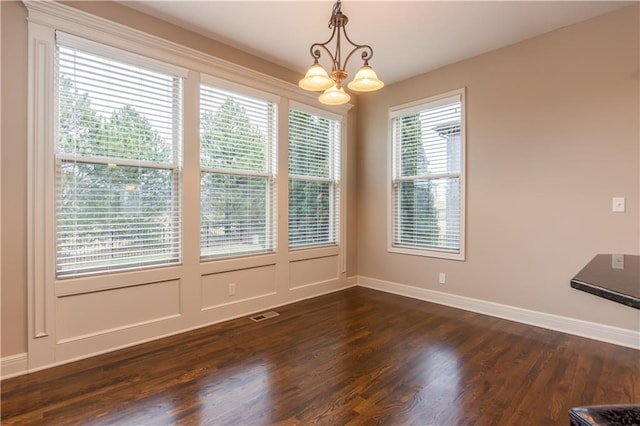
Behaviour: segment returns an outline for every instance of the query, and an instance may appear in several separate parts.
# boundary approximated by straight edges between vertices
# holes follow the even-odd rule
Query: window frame
[[[291,100],[287,109],[287,127],[289,131],[289,115],[291,110],[295,110],[329,120],[336,121],[339,128],[337,132],[337,140],[331,139],[330,144],[331,169],[329,178],[321,177],[291,174],[287,163],[287,199],[289,199],[291,184],[291,180],[322,182],[329,183],[330,193],[329,222],[329,235],[334,237],[334,241],[317,244],[311,244],[291,246],[289,238],[290,234],[289,222],[290,206],[287,202],[287,247],[290,252],[336,247],[341,246],[344,239],[343,234],[344,225],[343,221],[345,202],[344,195],[343,178],[345,159],[344,143],[345,137],[345,125],[343,116]],[[287,151],[289,151],[289,137],[287,143]],[[336,156],[335,150],[339,151]]]
[[[53,219],[55,233],[53,245],[56,254],[54,261],[56,280],[69,280],[91,276],[102,276],[114,273],[133,272],[145,270],[177,266],[183,263],[183,210],[184,206],[182,181],[183,165],[184,81],[188,73],[186,69],[158,60],[70,34],[63,31],[55,30],[54,35],[55,41],[53,67],[53,114],[52,121],[53,129],[50,148],[53,153],[54,171],[54,198]],[[58,224],[60,211],[58,207],[59,195],[58,171],[65,162],[111,167],[115,165],[150,170],[166,170],[171,172],[172,216],[176,235],[171,239],[172,251],[176,255],[171,258],[156,262],[147,261],[136,264],[129,264],[119,267],[110,262],[103,268],[96,267],[81,269],[70,269],[66,272],[60,268],[58,252],[59,248],[59,235]],[[59,103],[60,73],[58,61],[60,47],[75,50],[130,66],[141,68],[164,74],[174,80],[172,104],[174,113],[171,117],[173,128],[172,149],[172,162],[158,162],[146,159],[137,160],[96,155],[86,155],[61,152],[58,147],[59,133]],[[179,96],[174,96],[177,89]]]
[[[466,87],[389,108],[388,113],[388,167],[387,180],[388,184],[387,197],[387,252],[394,253],[462,261],[466,260],[466,133]],[[454,97],[458,97],[461,106],[460,121],[460,212],[459,249],[454,251],[443,248],[400,245],[394,244],[396,221],[396,214],[394,198],[395,186],[398,181],[405,181],[409,179],[397,179],[396,170],[398,164],[397,149],[394,143],[393,125],[394,119],[432,109],[450,102]],[[428,177],[428,179],[435,179],[439,177],[453,177],[458,173],[441,175],[437,174]],[[417,178],[421,179],[425,176],[419,176]]]
[[[280,101],[280,97],[255,89],[221,79],[205,74],[201,74],[200,78],[198,95],[200,100],[202,95],[201,90],[203,85],[215,89],[231,92],[235,94],[273,103],[273,117],[269,119],[274,121],[272,130],[275,134],[266,144],[266,172],[261,172],[213,168],[204,166],[199,162],[200,177],[204,173],[266,178],[267,186],[270,192],[266,200],[266,222],[267,229],[266,233],[270,235],[271,247],[264,250],[247,251],[224,254],[202,256],[202,243],[199,239],[199,258],[201,263],[238,258],[273,254],[278,251],[278,169],[279,165],[277,156],[278,152],[278,144],[280,140],[279,131],[279,121]],[[200,104],[198,123],[200,124],[202,109]],[[198,145],[201,150],[200,132]],[[202,195],[200,186],[200,204],[202,201]],[[202,223],[202,216],[200,212],[200,223]]]

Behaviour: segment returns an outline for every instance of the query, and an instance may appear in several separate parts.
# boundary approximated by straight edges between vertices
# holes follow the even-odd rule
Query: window
[[[390,250],[394,251],[464,260],[464,126],[464,91],[460,90],[442,96],[391,109],[392,190],[391,241]]]
[[[201,258],[226,257],[275,251],[276,214],[275,209],[276,161],[275,157],[277,112],[277,106],[275,102],[230,91],[208,84],[202,84],[200,91],[200,155],[201,177]]]
[[[177,263],[181,261],[181,205],[180,187],[182,78],[168,71],[170,66],[163,67],[134,55],[64,34],[57,33],[57,138],[55,152],[56,186],[56,273],[59,278]]]
[[[330,112],[297,104],[312,101],[307,93],[279,79],[55,2],[25,2],[28,18],[27,129],[26,195],[27,211],[27,278],[30,361],[37,367],[113,346],[158,337],[158,333],[217,321],[227,313],[297,297],[297,291],[281,291],[281,277],[291,275],[290,287],[326,288],[344,285],[346,265],[345,244],[338,245],[338,202],[339,162],[339,147],[350,105],[334,106]],[[300,175],[318,185],[316,192],[302,191],[316,206],[314,218],[322,219],[312,243],[329,245],[316,250],[288,250],[287,204],[289,177],[287,170],[289,108],[308,113],[307,124],[331,136],[330,154],[337,160],[318,159],[323,174],[314,169]],[[323,270],[321,287],[295,274],[295,269],[309,261]],[[123,312],[115,323],[101,313],[113,308]],[[327,137],[310,135],[323,143]],[[143,312],[127,307],[144,306]],[[278,173],[279,162],[286,173]]]
[[[341,125],[340,120],[307,112],[301,107],[289,110],[289,229],[288,238],[289,248],[307,248],[315,246],[334,245],[338,243],[339,233],[339,214]]]

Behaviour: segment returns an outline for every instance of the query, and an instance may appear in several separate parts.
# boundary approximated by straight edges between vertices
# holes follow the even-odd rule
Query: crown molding
[[[242,84],[318,107],[317,94],[304,91],[294,84],[260,72],[144,32],[88,13],[60,3],[49,0],[25,0],[24,3],[28,11],[28,21],[95,41],[173,64],[237,83]],[[323,109],[344,114],[352,108],[353,104],[347,104]]]

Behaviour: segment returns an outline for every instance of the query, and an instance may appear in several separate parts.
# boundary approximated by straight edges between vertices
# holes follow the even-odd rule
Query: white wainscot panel
[[[260,267],[203,275],[202,278],[202,309],[205,310],[255,299],[270,296],[276,294],[275,265],[269,265]]]
[[[294,289],[311,285],[339,279],[338,268],[338,255],[318,258],[301,260],[290,262],[290,270],[289,279],[290,289]]]
[[[85,338],[180,316],[180,280],[166,281],[72,295],[59,297],[56,309],[57,323],[58,343],[64,343],[75,340]]]

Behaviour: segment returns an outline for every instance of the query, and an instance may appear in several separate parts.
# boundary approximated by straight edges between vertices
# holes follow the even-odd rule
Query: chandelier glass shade
[[[306,74],[304,78],[299,82],[299,86],[305,90],[314,91],[319,91],[328,89],[335,85],[335,81],[329,76],[324,68],[316,61],[309,69]]]
[[[341,86],[339,87],[336,83],[333,86],[323,92],[319,97],[319,101],[324,104],[331,105],[340,105],[348,102],[351,98],[349,94],[347,94]]]
[[[350,100],[350,96],[344,91],[343,82],[349,76],[346,70],[347,64],[354,53],[361,51],[361,57],[363,64],[356,74],[354,79],[346,86],[351,90],[357,92],[368,92],[381,89],[385,84],[377,77],[375,72],[368,63],[373,55],[373,49],[368,45],[360,45],[351,41],[346,32],[347,16],[341,12],[341,0],[338,0],[334,5],[332,14],[329,23],[329,27],[332,31],[331,37],[325,43],[315,43],[311,45],[310,52],[314,61],[303,79],[299,80],[299,87],[311,91],[324,91],[319,97],[319,102],[330,105],[338,105],[346,103]],[[320,64],[321,51],[325,51],[331,61],[331,71],[330,75]],[[342,44],[343,38],[352,48],[346,55],[346,59],[342,62],[343,55]],[[328,46],[335,38],[335,45],[332,52]]]
[[[383,82],[379,80],[375,72],[371,67],[367,65],[363,65],[356,74],[353,80],[347,85],[350,90],[362,92],[366,92],[375,91],[380,89],[384,86]]]

